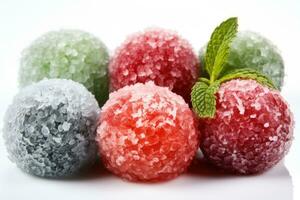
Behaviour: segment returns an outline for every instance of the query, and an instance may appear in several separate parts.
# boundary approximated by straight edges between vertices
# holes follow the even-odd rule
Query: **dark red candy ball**
[[[250,174],[262,172],[270,168],[280,161],[290,148],[293,132],[293,118],[288,106],[278,91],[271,90],[259,84],[253,80],[240,80],[236,79],[222,84],[217,94],[217,109],[215,118],[203,120],[201,131],[203,135],[201,144],[201,148],[205,156],[209,161],[217,166],[232,172],[243,174]]]
[[[189,43],[174,32],[169,31],[162,29],[149,29],[144,32],[135,34],[129,37],[116,51],[112,58],[109,66],[110,82],[110,89],[113,91],[128,85],[134,84],[139,82],[144,83],[148,81],[153,81],[157,85],[167,87],[174,92],[182,96],[189,103],[191,89],[199,75],[199,65],[197,57]]]

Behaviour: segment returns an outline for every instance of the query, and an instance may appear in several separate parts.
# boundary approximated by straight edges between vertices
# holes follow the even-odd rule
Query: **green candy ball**
[[[94,94],[100,106],[102,106],[108,98],[108,75],[107,71],[109,59],[107,48],[101,41],[89,33],[77,30],[61,30],[46,33],[33,42],[29,47],[24,50],[22,54],[19,72],[19,83],[20,87],[26,86],[45,78],[57,78],[70,79],[84,85],[90,92]]]
[[[238,33],[236,37],[231,44],[229,56],[224,70],[221,75],[224,74],[233,69],[247,68],[251,68],[257,70],[266,75],[271,79],[272,79],[277,88],[281,89],[283,83],[284,75],[284,63],[282,58],[278,50],[274,44],[270,41],[264,37],[257,33],[252,32],[248,31],[243,31]],[[206,46],[200,50],[199,56],[202,65],[204,70],[205,62],[204,58],[205,56]],[[201,77],[208,77],[207,73],[202,70]]]

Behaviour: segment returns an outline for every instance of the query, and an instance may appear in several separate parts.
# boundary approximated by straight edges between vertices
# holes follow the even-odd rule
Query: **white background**
[[[108,47],[111,53],[125,38],[129,34],[150,27],[156,26],[175,30],[191,42],[196,52],[206,43],[215,26],[228,17],[235,16],[239,18],[239,30],[250,30],[259,32],[274,42],[279,48],[285,61],[286,71],[285,83],[282,93],[289,103],[295,116],[296,126],[294,134],[295,138],[292,148],[285,160],[285,165],[281,164],[272,170],[262,175],[247,177],[235,177],[216,174],[205,168],[190,172],[172,181],[159,184],[135,184],[125,182],[109,174],[99,167],[94,170],[97,175],[73,180],[53,180],[41,179],[27,175],[18,170],[7,158],[2,137],[0,137],[0,199],[60,199],[64,196],[74,199],[110,199],[114,198],[133,199],[165,199],[169,198],[176,199],[269,199],[300,199],[300,143],[298,138],[300,129],[297,123],[300,119],[300,92],[299,79],[300,67],[299,63],[300,31],[300,1],[294,0],[236,1],[228,0],[218,1],[212,0],[202,1],[198,0],[170,1],[159,0],[143,1],[122,1],[108,0],[104,1],[54,0],[45,1],[35,0],[20,1],[14,0],[0,1],[0,129],[3,123],[2,119],[4,112],[17,91],[17,72],[21,50],[37,37],[45,32],[62,28],[72,28],[85,30],[99,37]]]

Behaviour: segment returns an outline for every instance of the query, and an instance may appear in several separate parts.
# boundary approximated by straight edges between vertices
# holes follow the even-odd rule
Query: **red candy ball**
[[[101,116],[99,121],[100,125],[97,129],[97,139],[99,146],[101,158],[108,169],[117,175],[131,181],[156,181],[167,180],[175,177],[184,172],[190,163],[196,153],[199,144],[198,135],[195,119],[192,112],[189,107],[180,96],[173,93],[167,88],[156,86],[152,81],[145,84],[138,83],[132,86],[127,86],[117,91],[110,94],[110,98],[102,108]]]
[[[220,89],[217,94],[217,110],[215,118],[211,119],[203,120],[200,130],[203,135],[201,145],[201,149],[208,160],[217,166],[235,173],[250,174],[262,172],[270,168],[280,161],[287,152],[290,147],[293,133],[293,118],[288,106],[281,96],[278,91],[271,90],[259,84],[253,80],[232,80],[221,85]]]
[[[185,40],[181,38],[174,32],[161,29],[150,29],[142,33],[138,33],[130,37],[118,48],[109,65],[110,81],[110,89],[113,91],[128,85],[134,84],[139,82],[144,83],[148,81],[154,81],[156,85],[165,86],[174,92],[180,95],[189,103],[191,89],[199,75],[199,66],[198,60],[190,44]]]

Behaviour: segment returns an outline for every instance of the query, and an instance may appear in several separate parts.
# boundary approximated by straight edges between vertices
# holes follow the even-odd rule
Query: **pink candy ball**
[[[103,107],[97,131],[97,139],[99,146],[100,154],[104,164],[110,171],[119,176],[130,181],[145,181],[149,182],[167,180],[176,177],[185,171],[194,157],[199,146],[199,137],[198,128],[193,113],[185,102],[182,97],[170,91],[168,88],[156,86],[153,82],[147,82],[146,84],[138,83],[134,85],[125,87],[117,91],[110,94],[110,98]]]

